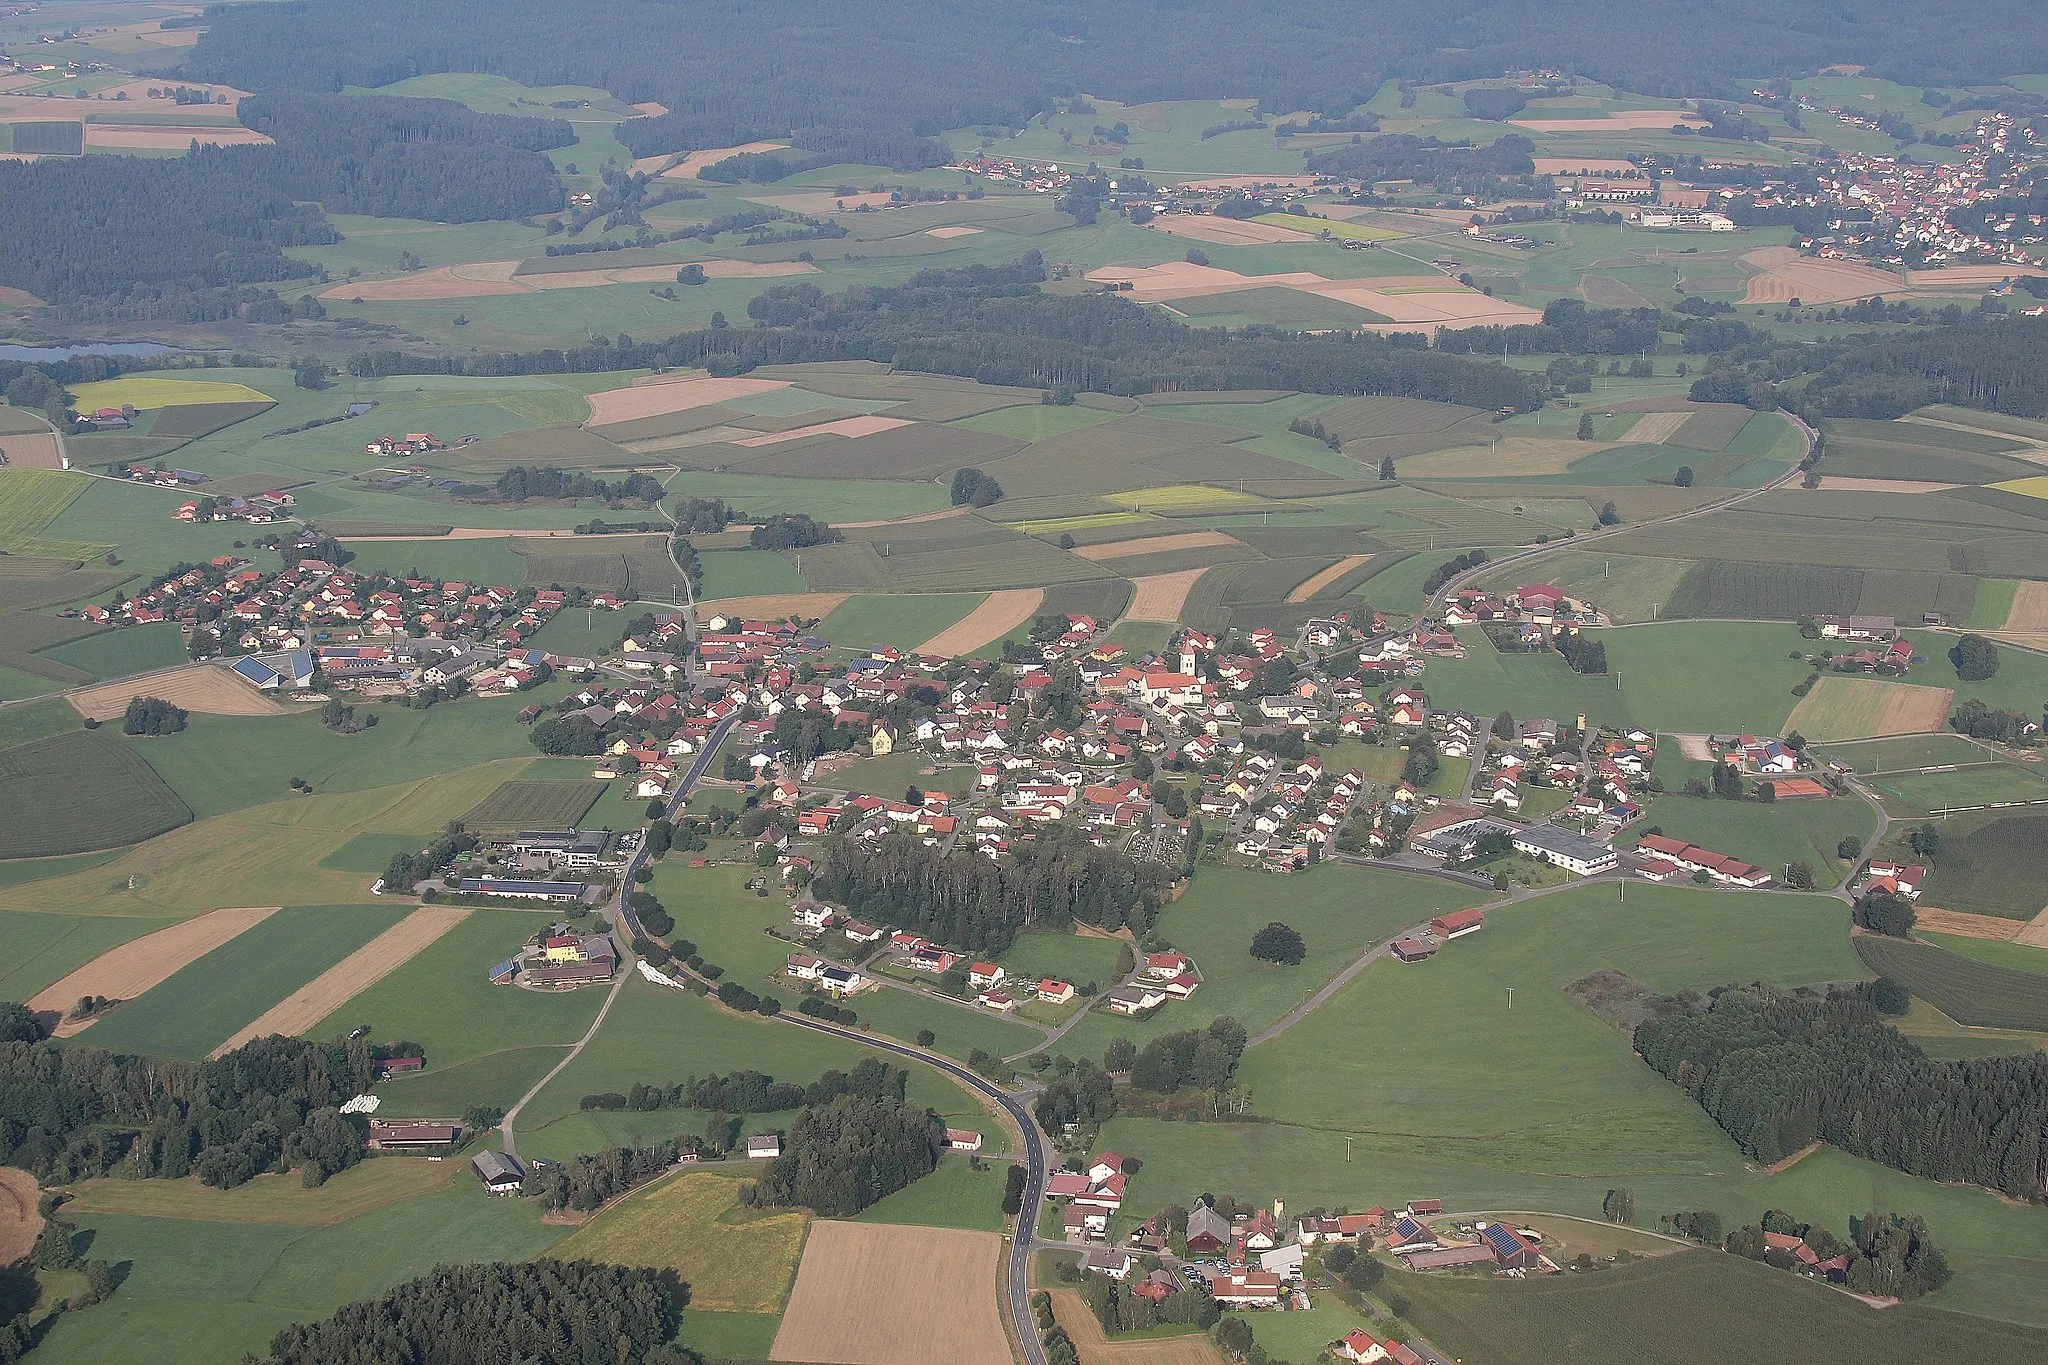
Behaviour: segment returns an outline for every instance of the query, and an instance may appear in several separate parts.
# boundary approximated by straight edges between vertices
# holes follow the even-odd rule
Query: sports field
[[[561,1258],[674,1270],[689,1287],[692,1309],[766,1314],[780,1311],[787,1297],[804,1245],[808,1216],[804,1211],[758,1212],[740,1205],[742,1177],[700,1170],[671,1178],[633,1195],[569,1235],[554,1251]]]

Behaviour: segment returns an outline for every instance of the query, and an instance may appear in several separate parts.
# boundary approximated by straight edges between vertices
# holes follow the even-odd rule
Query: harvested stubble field
[[[1240,544],[1234,538],[1222,532],[1210,530],[1178,532],[1135,539],[1127,539],[1077,547],[1072,553],[1097,562],[1190,549]]]
[[[1125,620],[1135,621],[1177,622],[1195,583],[1212,570],[1203,566],[1175,572],[1153,575],[1132,580],[1135,590],[1133,598],[1124,615]]]
[[[32,997],[27,1003],[31,1011],[64,1015],[87,995],[123,1000],[135,999],[186,966],[274,914],[278,906],[219,909],[131,941],[110,950]],[[68,1036],[91,1024],[59,1024],[58,1036]]]
[[[1954,690],[1867,678],[1830,676],[1821,678],[1793,710],[1785,725],[1817,742],[1822,742],[1939,732],[1945,727],[1954,699]]]
[[[1051,1293],[1056,1321],[1073,1342],[1084,1365],[1224,1365],[1226,1358],[1204,1333],[1196,1329],[1178,1336],[1113,1340],[1105,1334],[1100,1323],[1074,1289],[1055,1289]]]
[[[9,434],[0,438],[0,464],[9,469],[34,470],[60,470],[63,466],[56,435],[45,432],[32,433]]]
[[[2048,974],[2008,968],[1968,958],[1933,945],[1862,934],[1855,939],[1856,951],[1872,972],[1902,981],[1915,997],[1923,999],[1960,1024],[1972,1027],[2048,1032]]]
[[[275,1034],[295,1037],[309,1030],[353,998],[399,968],[467,918],[471,912],[467,907],[423,905],[240,1029],[216,1047],[210,1055],[219,1056],[255,1039]]]
[[[805,1243],[807,1216],[801,1211],[761,1213],[740,1206],[740,1178],[706,1171],[684,1173],[631,1196],[570,1235],[553,1253],[563,1259],[585,1258],[611,1264],[673,1270],[690,1286],[691,1308],[713,1311],[772,1313],[782,1308]]]
[[[1742,264],[1755,272],[1748,281],[1742,304],[1784,304],[1797,297],[1806,306],[1866,298],[1876,295],[1895,296],[1902,292],[1902,282],[1896,273],[1841,261],[1825,261],[1804,257],[1789,247],[1767,247],[1743,254]]]
[[[548,780],[515,780],[506,782],[459,818],[468,829],[477,830],[573,828],[605,792],[608,782],[598,779],[556,779]]]
[[[721,403],[727,400],[790,387],[789,381],[751,378],[715,378],[699,374],[681,374],[633,381],[630,385],[589,395],[591,414],[585,427],[605,426],[677,413]]]
[[[996,1233],[821,1221],[814,1224],[770,1359],[831,1365],[1010,1365],[1010,1352],[995,1301],[996,1268],[1002,1239]]]
[[[1369,554],[1354,554],[1340,560],[1299,583],[1287,595],[1285,600],[1290,603],[1300,603],[1309,601],[1344,577],[1364,567],[1373,557]]]
[[[29,1172],[12,1167],[0,1169],[0,1263],[12,1265],[23,1260],[31,1252],[42,1229],[43,1220],[38,1212],[40,1192],[36,1178]]]
[[[121,1214],[194,1221],[303,1227],[331,1227],[367,1213],[445,1188],[456,1172],[455,1162],[433,1163],[401,1156],[368,1159],[327,1179],[318,1189],[306,1189],[297,1175],[263,1174],[229,1191],[205,1186],[196,1175],[182,1180],[95,1179],[74,1187],[76,1198],[67,1206],[75,1212]]]
[[[916,652],[950,657],[968,654],[1004,637],[1028,623],[1039,610],[1045,598],[1044,588],[1024,588],[993,592],[978,606],[958,622],[919,645]]]
[[[245,683],[225,669],[211,664],[197,664],[133,681],[106,684],[70,694],[67,700],[83,716],[105,721],[121,717],[134,696],[145,695],[168,701],[189,711],[221,715],[277,715],[286,710],[272,698]]]
[[[77,853],[138,843],[190,822],[193,813],[141,756],[139,746],[150,741],[119,741],[97,732],[81,730],[0,751],[0,809],[9,813],[0,823],[0,859]]]

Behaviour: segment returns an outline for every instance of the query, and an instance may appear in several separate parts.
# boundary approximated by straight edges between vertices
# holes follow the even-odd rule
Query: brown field
[[[1908,271],[1908,278],[1916,289],[1942,290],[1955,288],[1966,289],[1994,285],[2028,272],[2023,269],[2007,266],[1950,266],[1941,268]]]
[[[273,698],[240,680],[224,668],[210,664],[194,664],[137,681],[111,683],[74,692],[67,699],[81,715],[105,721],[120,717],[136,695],[156,696],[191,711],[214,715],[254,716],[282,714],[285,710]]]
[[[771,1360],[813,1362],[817,1365],[1010,1365],[1011,1355],[994,1296],[1001,1237],[989,1232],[821,1221],[814,1223],[798,1269],[796,1283],[769,1356]]]
[[[1174,214],[1156,218],[1150,225],[1153,230],[1173,236],[1223,245],[1261,245],[1287,241],[1301,241],[1303,234],[1276,225],[1204,215]]]
[[[84,133],[85,147],[128,150],[185,150],[194,139],[204,145],[273,145],[273,140],[267,135],[242,127],[211,124],[166,127],[159,125],[131,125],[86,123]]]
[[[2019,583],[2003,627],[2005,632],[2034,633],[2048,632],[2048,583],[2036,580],[2024,580]]]
[[[1692,414],[1683,411],[1650,413],[1638,418],[1624,435],[1627,442],[1657,444],[1668,441],[1689,419]]]
[[[1619,131],[1664,130],[1682,122],[1698,125],[1704,122],[1699,115],[1675,109],[1655,110],[1615,111],[1600,117],[1560,119],[1513,119],[1508,121],[1515,127],[1536,132],[1563,133],[1603,133]]]
[[[0,306],[15,308],[45,307],[44,301],[25,291],[14,287],[0,286]]]
[[[182,1180],[92,1179],[73,1187],[76,1198],[71,1207],[80,1212],[124,1214],[157,1218],[305,1227],[330,1227],[377,1209],[446,1188],[456,1172],[455,1162],[433,1163],[400,1157],[367,1159],[331,1177],[316,1189],[305,1189],[297,1174],[263,1174],[229,1191],[205,1186],[196,1175]]]
[[[752,142],[735,146],[693,151],[677,165],[663,173],[664,178],[696,179],[702,169],[737,155],[759,153],[784,149],[789,145],[777,142]]]
[[[1952,483],[1918,480],[1874,478],[1823,475],[1822,486],[1829,491],[1859,491],[1905,493],[1928,493],[1945,491],[1963,486]]]
[[[636,112],[649,117],[658,117],[667,115],[670,111],[666,106],[657,101],[644,101],[631,106]]]
[[[1004,637],[1033,618],[1045,598],[1042,587],[993,591],[966,617],[918,646],[916,652],[950,657],[967,654]]]
[[[1290,603],[1307,602],[1325,587],[1365,564],[1373,557],[1369,554],[1355,554],[1342,559],[1299,584],[1288,594],[1285,600]]]
[[[2044,909],[2014,936],[2012,941],[2034,947],[2048,948],[2048,909]]]
[[[469,916],[468,907],[424,905],[290,995],[218,1046],[210,1056],[219,1056],[273,1033],[290,1037],[301,1034],[414,957]]]
[[[985,230],[981,227],[962,225],[949,225],[927,229],[925,235],[942,239],[949,239],[978,234]]]
[[[2025,922],[1925,906],[1915,906],[1915,929],[1931,932],[1998,941],[2016,940],[2029,926]]]
[[[218,909],[112,948],[28,1000],[28,1008],[39,1013],[67,1014],[82,997],[92,995],[124,1000],[137,998],[187,965],[276,913],[277,906]],[[60,1023],[54,1032],[61,1038],[91,1026],[92,1019],[79,1024]]]
[[[10,434],[0,437],[0,451],[6,468],[57,470],[63,467],[57,436],[48,432]]]
[[[1134,556],[1213,546],[1238,544],[1234,538],[1221,531],[1206,530],[1145,538],[1118,541],[1078,547],[1071,553],[1098,562]]]
[[[1209,569],[1199,567],[1180,571],[1143,577],[1131,580],[1135,589],[1133,599],[1122,619],[1139,621],[1176,622],[1194,583]]]
[[[1194,1332],[1184,1336],[1111,1342],[1103,1331],[1100,1323],[1073,1289],[1053,1289],[1051,1293],[1056,1321],[1074,1343],[1082,1365],[1224,1365],[1225,1357],[1204,1333]]]
[[[1953,704],[1953,690],[1869,678],[1824,676],[1795,707],[1784,727],[1823,741],[1939,732],[1944,729]]]
[[[1441,275],[1378,277],[1363,281],[1333,280],[1307,271],[1248,276],[1215,267],[1172,262],[1148,267],[1106,266],[1088,273],[1089,281],[1129,283],[1131,298],[1147,302],[1166,302],[1260,288],[1285,287],[1354,305],[1380,315],[1389,322],[1362,326],[1512,325],[1540,320],[1539,310],[1495,299]]]
[[[0,1265],[11,1265],[27,1257],[34,1246],[44,1221],[38,1213],[40,1194],[36,1178],[26,1170],[0,1167]]]
[[[324,291],[320,297],[370,301],[414,301],[514,295],[561,289],[587,288],[613,284],[674,282],[677,265],[652,265],[517,275],[521,261],[488,261],[445,266],[382,279],[342,283]],[[708,260],[701,263],[708,278],[763,278],[815,273],[817,267],[804,261],[768,262]]]
[[[798,593],[748,596],[699,602],[699,606],[738,619],[777,620],[795,616],[805,620],[821,620],[851,597],[850,593]],[[715,613],[707,610],[705,616]]]
[[[1785,303],[1795,297],[1810,305],[1903,293],[1907,287],[1897,274],[1850,262],[1802,257],[1791,247],[1767,247],[1743,254],[1742,262],[1759,272],[1748,281],[1743,303]]]
[[[904,419],[871,414],[865,414],[832,420],[778,432],[765,433],[733,440],[730,444],[747,448],[770,446],[796,439],[824,435],[834,435],[852,439],[875,435],[914,424]]]
[[[789,381],[745,378],[715,378],[684,372],[649,383],[635,381],[626,387],[594,393],[589,398],[592,414],[584,426],[601,426],[709,406],[726,400],[790,387]]]

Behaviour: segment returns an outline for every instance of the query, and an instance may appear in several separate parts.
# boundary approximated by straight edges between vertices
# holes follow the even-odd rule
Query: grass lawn
[[[563,1228],[540,1224],[537,1207],[525,1200],[492,1198],[466,1177],[442,1191],[373,1210],[333,1226],[313,1228],[81,1212],[76,1221],[92,1234],[92,1256],[131,1265],[120,1294],[93,1313],[65,1314],[38,1350],[45,1360],[67,1365],[113,1365],[145,1359],[164,1365],[211,1365],[265,1352],[272,1337],[289,1323],[319,1320],[347,1302],[367,1298],[443,1263],[532,1259],[561,1239]]]
[[[409,541],[356,541],[347,547],[356,555],[348,567],[357,573],[383,573],[398,576],[422,575],[443,580],[456,580],[475,585],[517,586],[526,580],[526,561],[509,548],[509,538],[441,539]]]
[[[850,1003],[864,1025],[906,1041],[914,1041],[922,1030],[935,1034],[934,1050],[964,1061],[976,1048],[998,1056],[1011,1055],[1036,1047],[1044,1036],[1036,1030],[986,1011],[963,1009],[932,996],[883,987],[858,997]]]
[[[196,1059],[407,914],[408,906],[286,907],[182,969],[138,999],[128,1001],[82,1035],[92,1045],[123,1051]]]
[[[854,649],[888,645],[910,650],[957,623],[981,603],[983,593],[898,595],[864,594],[853,596],[822,621],[817,632],[835,644]]]
[[[670,478],[666,484],[671,497],[720,498],[752,515],[770,515],[776,512],[803,513],[823,521],[839,522],[891,520],[941,510],[949,504],[946,487],[928,482],[822,479],[685,471]]]
[[[1861,773],[1887,772],[1931,766],[1987,762],[1994,756],[1990,751],[1959,735],[1952,733],[1894,737],[1840,744],[1814,746],[1815,755],[1826,761],[1845,763]]]
[[[693,1304],[684,1313],[678,1336],[679,1342],[708,1360],[767,1360],[781,1321],[780,1315],[705,1311]]]
[[[100,678],[111,678],[170,667],[189,661],[181,641],[180,628],[174,623],[166,622],[101,632],[46,650],[46,656]]]
[[[1233,1016],[1253,1033],[1286,1013],[1366,947],[1443,911],[1474,903],[1478,893],[1440,880],[1386,871],[1330,865],[1286,876],[1204,865],[1186,893],[1163,912],[1156,933],[1193,959],[1204,983],[1189,1001],[1169,1005],[1146,1021],[1094,1012],[1055,1048],[1072,1056],[1099,1056],[1112,1037],[1127,1036],[1140,1043],[1159,1034],[1206,1026],[1214,1017]],[[1252,933],[1274,919],[1300,931],[1309,951],[1301,966],[1287,967],[1260,962],[1248,954]]]
[[[1782,882],[1786,863],[1803,860],[1813,868],[1819,885],[1826,889],[1848,869],[1835,853],[1841,838],[1852,834],[1866,841],[1875,833],[1875,816],[1866,801],[1853,797],[1763,803],[1681,795],[1677,790],[1685,779],[1667,771],[1662,775],[1668,791],[1652,799],[1643,821],[1629,833],[1633,836],[1652,827],[1660,827],[1665,835],[1737,857],[1768,870]]]
[[[112,915],[64,915],[17,911],[0,911],[0,964],[0,998],[23,1002],[94,958],[120,944],[167,926],[176,921]]]
[[[12,860],[0,863],[0,887],[16,886],[87,870],[105,864],[120,855],[113,849],[98,852],[46,858]]]
[[[1071,405],[1053,405],[1040,403],[1008,407],[958,420],[954,425],[985,433],[1016,438],[1034,442],[1114,420],[1120,413]]]
[[[598,659],[618,644],[627,622],[648,609],[637,603],[629,603],[620,611],[572,608],[557,613],[528,641],[529,645],[567,656]]]
[[[1794,1275],[1739,1258],[1700,1250],[1591,1274],[1506,1282],[1478,1278],[1392,1273],[1383,1287],[1442,1351],[1497,1365],[1527,1365],[1557,1359],[1557,1343],[1569,1340],[1573,1357],[1588,1360],[1653,1360],[1674,1365],[1703,1365],[1735,1357],[1765,1365],[1790,1365],[1849,1354],[1864,1358],[2025,1359],[2048,1353],[2048,1333],[1979,1321],[1913,1304],[1881,1311]]]
[[[744,1067],[806,1085],[831,1068],[848,1071],[866,1056],[882,1055],[855,1044],[754,1016],[737,1016],[707,1001],[637,980],[629,980],[592,1043],[520,1113],[520,1149],[545,1157],[565,1157],[640,1133],[654,1137],[701,1131],[705,1116],[689,1111],[661,1111],[653,1114],[597,1113],[578,1110],[579,1097],[592,1092],[626,1091],[636,1082],[667,1084]],[[913,1063],[909,1092],[911,1099],[947,1115],[978,1121],[984,1111],[968,1094],[933,1070]],[[749,1132],[779,1128],[788,1116],[747,1115]]]
[[[1944,908],[2024,920],[2035,918],[2048,900],[2048,815],[2035,810],[1970,812],[1932,821],[1940,837],[1940,846],[1923,893],[1927,904]],[[1886,847],[1885,856],[1905,853],[1904,847]],[[1892,845],[1903,839],[1903,831],[1895,824]]]
[[[464,767],[490,759],[531,756],[526,730],[512,722],[515,711],[535,698],[522,694],[508,698],[467,699],[422,711],[390,705],[368,708],[379,723],[352,736],[324,728],[315,713],[262,716],[192,715],[183,733],[146,742],[139,751],[200,819],[290,797],[290,778],[303,776],[317,792],[354,792]]]
[[[903,801],[907,789],[915,785],[920,791],[943,792],[955,797],[963,796],[975,782],[977,769],[972,765],[939,764],[933,755],[914,750],[877,758],[860,760],[821,777],[821,785]]]
[[[583,1035],[602,1002],[603,991],[536,992],[489,984],[488,969],[512,954],[526,937],[545,927],[548,915],[480,908],[381,981],[359,994],[307,1032],[310,1038],[343,1038],[356,1027],[369,1026],[376,1041],[411,1040],[426,1047],[427,1070],[386,1083],[380,1090],[388,1102],[447,1068],[514,1048],[571,1044]]]
[[[1333,1294],[1317,1293],[1311,1295],[1311,1308],[1307,1311],[1246,1313],[1245,1318],[1252,1325],[1254,1341],[1263,1348],[1271,1359],[1294,1362],[1315,1362],[1329,1344],[1360,1328],[1373,1329],[1372,1320],[1350,1308]]]
[[[1922,932],[1922,937],[1960,955],[1994,965],[2025,971],[2048,974],[2048,950],[2025,944],[1963,937],[1956,935]]]
[[[789,561],[771,551],[746,549],[700,552],[703,575],[702,601],[711,602],[720,599],[769,594],[800,593],[808,591],[802,576]]]
[[[1066,933],[1022,933],[998,959],[1009,975],[1023,982],[1032,982],[1048,977],[1082,985],[1093,982],[1106,990],[1113,980],[1119,949],[1127,947],[1121,940]]]
[[[602,1263],[674,1270],[690,1288],[690,1303],[712,1310],[758,1313],[778,1313],[785,1303],[805,1238],[808,1219],[802,1210],[761,1214],[740,1206],[741,1175],[705,1170],[684,1173],[634,1194],[567,1237],[555,1251],[562,1259],[587,1259]]]
[[[1006,1179],[1004,1164],[988,1164],[978,1171],[970,1170],[966,1156],[943,1157],[936,1171],[869,1207],[854,1219],[858,1222],[913,1225],[1001,1232],[1004,1220],[1001,1205]]]
[[[371,1157],[331,1177],[316,1189],[305,1189],[297,1175],[260,1175],[247,1184],[226,1191],[207,1187],[196,1176],[181,1180],[127,1180],[111,1178],[86,1182],[70,1206],[74,1213],[110,1213],[205,1221],[316,1227],[331,1226],[379,1208],[446,1188],[456,1172],[454,1162],[431,1163],[411,1157]]]
[[[2038,765],[2008,764],[1985,764],[1952,772],[1872,778],[1866,784],[1882,795],[1889,812],[1896,816],[1915,817],[1965,807],[2048,800],[2048,778]]]
[[[60,699],[53,698],[0,708],[0,750],[78,729],[82,723],[78,713],[67,703]]]

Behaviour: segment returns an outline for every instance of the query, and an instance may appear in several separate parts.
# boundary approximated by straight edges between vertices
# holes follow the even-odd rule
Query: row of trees
[[[1976,1184],[2026,1201],[2041,1199],[2048,1165],[2048,1057],[2041,1054],[1935,1062],[1884,1022],[1869,986],[1834,990],[1824,997],[1788,996],[1762,986],[1717,990],[1706,1008],[1683,1008],[1637,1027],[1634,1046],[1647,1063],[1682,1087],[1756,1160],[1769,1165],[1817,1140],[1925,1179]]]
[[[829,840],[815,870],[814,889],[819,898],[846,905],[853,916],[924,934],[934,940],[993,955],[1008,946],[1021,929],[1064,926],[1077,921],[1113,931],[1128,925],[1141,934],[1150,929],[1175,869],[1133,858],[1118,850],[1097,847],[1080,830],[1055,827],[1019,849],[1013,858],[998,864],[970,850],[945,851],[926,846],[911,834],[895,834],[868,850],[841,836]]]
[[[563,470],[553,466],[532,467],[516,465],[500,473],[495,485],[498,497],[510,501],[523,501],[531,498],[566,499],[594,498],[605,501],[633,500],[651,503],[660,500],[664,490],[659,480],[647,473],[633,472],[618,480],[594,478],[582,470]]]
[[[367,1040],[324,1044],[272,1035],[211,1061],[188,1063],[27,1041],[0,1042],[0,1161],[28,1170],[47,1181],[64,1183],[118,1172],[139,1178],[199,1176],[205,1184],[230,1189],[266,1171],[309,1165],[317,1171],[311,1183],[354,1164],[362,1156],[362,1131],[337,1107],[368,1089],[375,1076],[375,1057]]]
[[[289,1326],[272,1339],[266,1365],[388,1365],[392,1362],[459,1362],[487,1358],[520,1361],[524,1365],[584,1365],[601,1360],[622,1365],[683,1365],[693,1357],[671,1346],[687,1291],[671,1271],[540,1259],[532,1262],[442,1265],[426,1276],[400,1284],[374,1299],[350,1303],[322,1322]]]
[[[582,1109],[617,1109],[639,1111],[682,1109],[736,1113],[770,1113],[825,1105],[847,1094],[878,1101],[903,1102],[909,1073],[891,1068],[877,1057],[858,1063],[850,1074],[832,1069],[807,1086],[776,1080],[771,1075],[751,1070],[690,1079],[669,1087],[635,1084],[626,1095],[610,1093],[583,1096]]]

